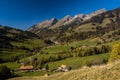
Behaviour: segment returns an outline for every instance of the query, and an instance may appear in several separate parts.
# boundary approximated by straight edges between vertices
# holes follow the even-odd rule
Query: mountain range
[[[107,11],[107,10],[103,8],[103,9],[98,10],[90,14],[84,15],[86,14],[78,14],[73,17],[72,17],[69,15],[68,15],[63,18],[59,20],[58,20],[55,18],[53,18],[49,20],[47,20],[37,24],[38,25],[34,25],[28,29],[28,31],[32,31],[36,33],[37,33],[38,29],[48,28],[49,29],[53,29],[64,25],[68,25],[74,23],[81,23],[87,20],[93,18],[91,17],[96,16]]]
[[[101,37],[106,40],[108,40],[104,38],[106,38],[106,33],[110,33],[111,31],[115,31],[115,33],[118,29],[119,30],[118,24],[119,26],[119,20],[120,8],[115,9],[113,10],[107,11],[107,10],[103,8],[104,9],[101,9],[89,14],[78,14],[73,17],[72,17],[69,15],[68,15],[63,18],[59,20],[55,18],[50,19],[52,20],[47,20],[32,26],[27,30],[29,31],[36,34],[42,38],[44,39],[48,39],[52,41],[57,41],[61,43],[68,42],[72,42],[78,40],[76,41],[81,40],[83,40],[88,38],[92,38]],[[110,37],[112,38],[115,36]],[[110,41],[109,39],[108,41]]]
[[[41,39],[46,40],[46,39],[49,40],[56,42],[56,41],[60,43],[69,42],[77,41],[79,40],[83,40],[88,38],[92,38],[101,37],[101,38],[106,40],[107,41],[114,40],[114,38],[119,38],[117,33],[119,32],[119,20],[120,8],[115,9],[113,10],[107,11],[108,10],[104,9],[105,8],[101,9],[89,14],[78,14],[73,17],[69,15],[68,15],[61,19],[51,18],[53,19],[43,21],[43,22],[36,24],[30,27],[26,32],[28,32],[35,35],[40,37]],[[109,33],[113,32],[115,33],[113,34],[117,36],[111,36],[114,35]],[[110,36],[109,38],[107,37]]]

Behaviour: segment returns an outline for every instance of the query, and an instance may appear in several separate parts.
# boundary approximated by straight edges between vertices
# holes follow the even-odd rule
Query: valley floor
[[[47,77],[43,76],[39,77],[41,76],[31,77],[33,76],[29,77],[21,77],[10,79],[8,80],[120,80],[120,61],[118,62],[112,63],[105,65],[98,66],[86,67],[82,67],[81,69],[73,70],[69,72],[62,72],[48,76]]]

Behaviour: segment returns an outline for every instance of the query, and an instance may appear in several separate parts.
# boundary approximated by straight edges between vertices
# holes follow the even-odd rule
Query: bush
[[[96,60],[92,60],[88,61],[86,59],[83,63],[83,65],[91,67],[93,65],[97,65],[106,64],[107,63],[107,59],[97,58]]]
[[[118,60],[120,59],[120,42],[116,44],[113,46],[113,49],[110,56],[109,61],[109,62],[113,61]]]
[[[48,70],[49,70],[49,68],[48,64],[46,64],[45,69]]]
[[[5,80],[12,77],[12,73],[10,69],[6,66],[5,65],[1,65],[0,68],[0,80]]]

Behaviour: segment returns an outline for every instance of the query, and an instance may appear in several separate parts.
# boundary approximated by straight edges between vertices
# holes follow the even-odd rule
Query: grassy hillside
[[[7,48],[3,48],[1,49],[0,49],[2,53],[0,53],[0,58],[4,60],[10,59],[11,58],[15,56],[18,56],[23,55],[27,52],[25,50],[19,49],[13,49],[15,50]]]
[[[51,75],[48,77],[42,76],[44,77],[35,76],[37,77],[31,77],[33,76],[29,77],[22,77],[10,79],[11,80],[119,80],[120,78],[120,61],[118,62],[117,62],[105,65],[97,66],[88,67],[84,67],[80,69],[77,70],[73,70],[69,72],[63,72],[52,75]]]
[[[84,57],[78,57],[70,58],[63,60],[52,62],[47,63],[49,66],[50,71],[51,70],[55,69],[61,65],[64,64],[68,66],[72,67],[72,69],[77,69],[85,65],[86,65],[85,62],[88,62],[88,64],[93,64],[94,66],[95,62],[97,64],[98,62],[98,64],[103,62],[103,60],[107,60],[109,57],[110,53],[103,53],[105,54],[96,55]],[[53,64],[54,64],[54,65],[53,66]]]
[[[19,59],[24,56],[27,56],[32,55],[33,52],[37,49],[39,49],[45,45],[44,41],[39,37],[36,35],[30,32],[21,30],[19,29],[17,29],[5,26],[0,26],[0,61],[1,59],[0,63],[10,61],[14,61]]]
[[[104,54],[96,55],[84,57],[80,57],[68,58],[63,60],[51,62],[47,63],[49,67],[50,70],[58,69],[56,68],[60,66],[63,64],[64,64],[71,67],[73,69],[77,69],[84,66],[85,64],[86,66],[85,62],[87,61],[88,63],[86,64],[92,64],[90,65],[99,64],[103,63],[103,61],[108,59],[110,54],[111,53],[106,53]],[[36,72],[32,72],[20,73],[16,73],[17,75],[22,76],[42,76],[47,72],[45,71],[38,71]],[[9,67],[11,69],[20,69],[18,68],[22,65],[21,64],[14,62],[6,62],[8,63],[3,63],[3,65],[7,65],[7,67]],[[38,57],[40,58],[44,57],[45,58],[50,57],[46,55],[42,56],[39,55]],[[49,72],[52,73],[54,72]]]

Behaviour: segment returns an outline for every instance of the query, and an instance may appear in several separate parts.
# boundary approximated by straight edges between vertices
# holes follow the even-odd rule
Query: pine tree
[[[47,63],[45,68],[47,69],[45,70],[49,70],[49,67]]]

